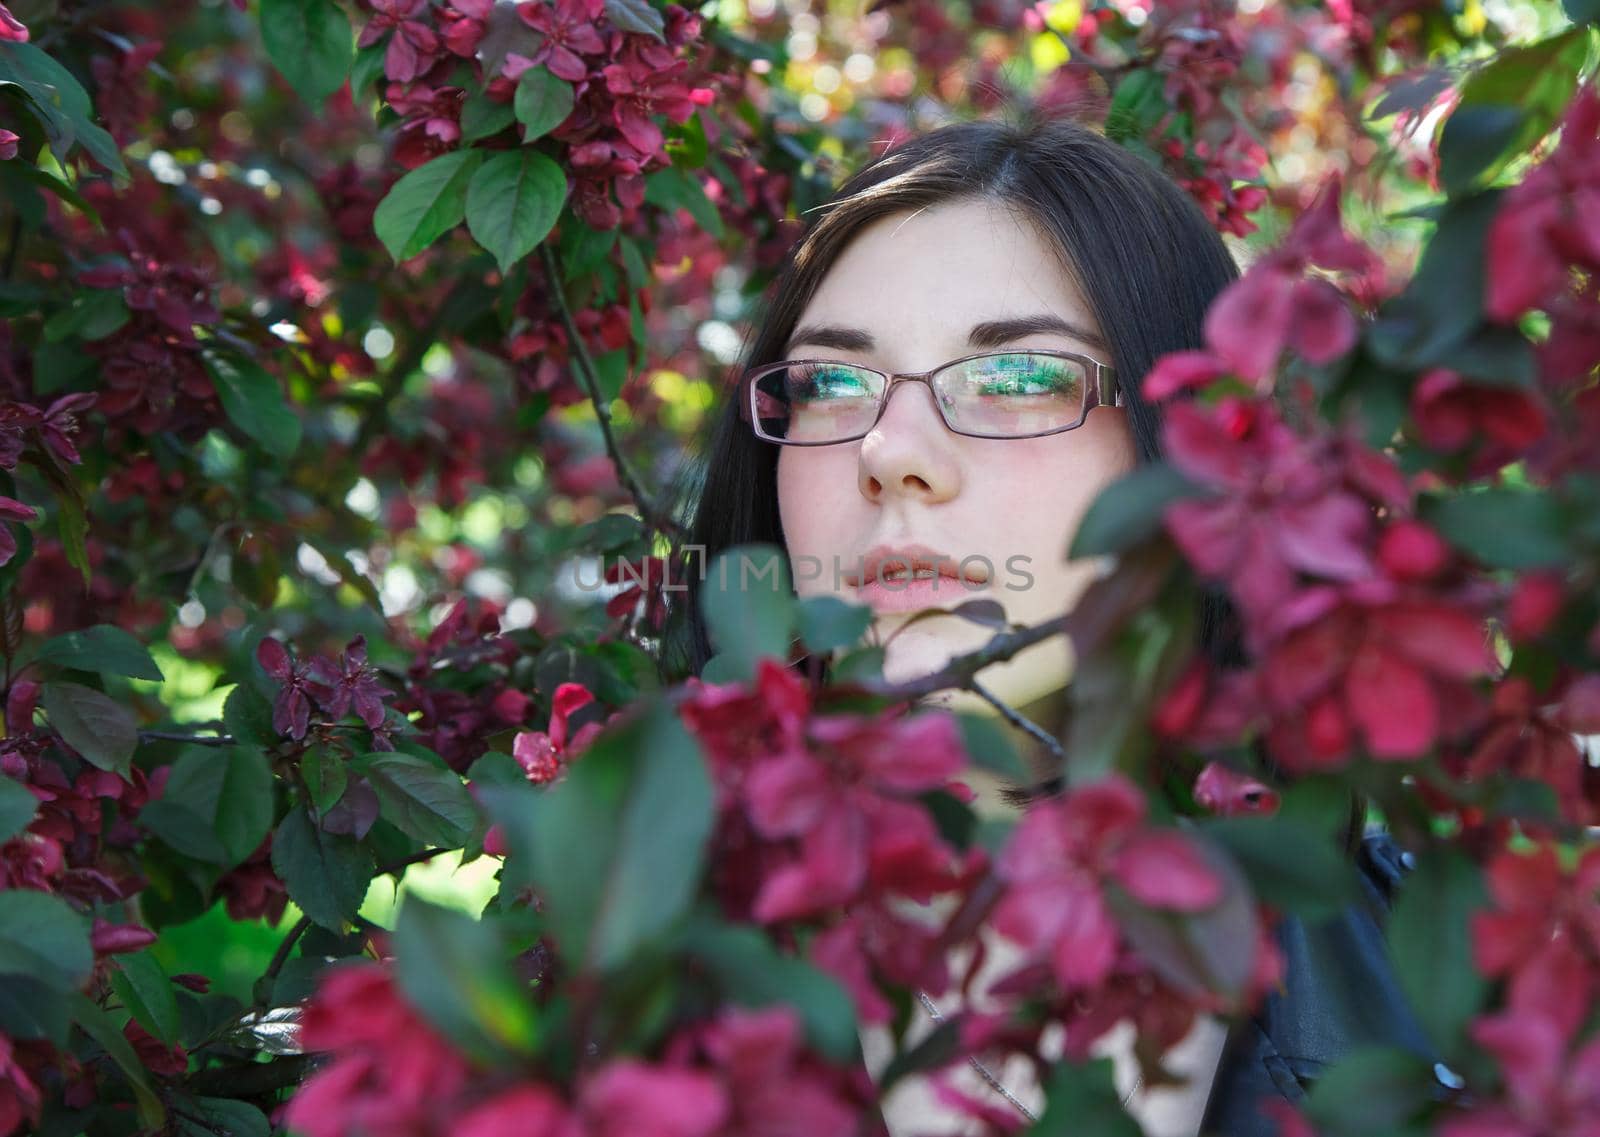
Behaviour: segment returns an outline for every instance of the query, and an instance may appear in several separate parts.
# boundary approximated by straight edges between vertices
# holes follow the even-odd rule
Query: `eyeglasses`
[[[1090,357],[1061,351],[1012,351],[965,356],[924,373],[888,373],[860,365],[828,360],[788,360],[756,368],[742,376],[739,394],[741,418],[750,423],[759,438],[784,445],[805,446],[829,445],[861,439],[873,429],[885,410],[893,386],[899,382],[920,382],[928,385],[945,426],[956,434],[982,438],[1029,438],[1063,432],[1083,425],[1091,408],[1104,405],[1122,406],[1122,397],[1112,368]]]

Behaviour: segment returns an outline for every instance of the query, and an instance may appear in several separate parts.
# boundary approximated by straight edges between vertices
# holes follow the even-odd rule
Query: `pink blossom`
[[[1283,349],[1287,346],[1311,363],[1325,363],[1344,355],[1355,343],[1359,329],[1343,295],[1326,279],[1306,275],[1310,266],[1367,274],[1377,271],[1378,260],[1368,247],[1344,234],[1339,214],[1340,178],[1334,177],[1323,188],[1313,205],[1299,216],[1282,245],[1265,255],[1213,302],[1205,318],[1206,343],[1240,376],[1263,390],[1269,383]]]
[[[7,1035],[0,1033],[0,1137],[8,1137],[20,1129],[24,1122],[37,1123],[43,1106],[43,1096],[38,1084],[19,1060],[16,1043]],[[0,21],[10,17],[0,5]]]
[[[1505,1077],[1505,1100],[1479,1106],[1464,1116],[1447,1119],[1438,1130],[1442,1137],[1592,1137],[1600,1128],[1600,1038],[1569,1052],[1570,1032],[1538,1014],[1507,1012],[1476,1018],[1469,1032],[1474,1041],[1497,1060]]]
[[[712,1137],[723,1125],[730,1109],[726,1090],[709,1074],[695,1070],[661,1068],[633,1059],[617,1059],[606,1065],[579,1089],[579,1105],[584,1121],[584,1137],[632,1137],[645,1132],[658,1137]]]
[[[1278,720],[1268,736],[1276,758],[1292,770],[1336,768],[1346,760],[1358,734],[1368,754],[1379,759],[1421,758],[1451,726],[1444,709],[1471,704],[1465,682],[1491,673],[1496,665],[1483,624],[1471,611],[1431,598],[1411,598],[1379,584],[1342,591],[1324,587],[1307,591],[1285,615],[1289,630],[1267,650],[1260,669],[1264,696]]]
[[[371,0],[374,14],[362,31],[357,46],[367,47],[378,42],[386,31],[392,32],[385,53],[385,74],[392,80],[403,83],[412,81],[428,70],[439,47],[437,33],[421,19],[429,15],[429,0]]]
[[[290,1102],[284,1120],[287,1125],[311,1137],[345,1137],[353,1133],[381,1133],[402,1137],[427,1137],[444,1128],[453,1112],[452,1101],[467,1082],[467,1061],[404,1001],[389,970],[372,964],[334,965],[322,978],[301,1019],[301,1044],[309,1051],[331,1051],[334,1058],[305,1081]]]
[[[1189,479],[1221,493],[1213,497],[1180,499],[1167,509],[1166,525],[1185,556],[1203,575],[1225,582],[1241,605],[1254,614],[1278,610],[1295,588],[1297,574],[1341,581],[1360,579],[1373,571],[1368,545],[1374,527],[1371,506],[1355,491],[1333,440],[1306,440],[1294,433],[1268,404],[1229,398],[1210,408],[1191,403],[1174,404],[1168,411],[1164,439],[1170,462]]]
[[[1118,955],[1119,933],[1104,897],[1104,885],[1115,882],[1141,904],[1183,912],[1199,912],[1221,901],[1223,885],[1185,834],[1146,825],[1146,803],[1140,790],[1124,776],[1117,774],[1031,806],[996,861],[996,872],[1008,886],[993,915],[995,929],[1049,962],[1057,982],[1067,991],[1097,986],[1110,975]]]
[[[1196,802],[1204,809],[1220,816],[1253,815],[1269,815],[1276,812],[1280,803],[1279,795],[1272,788],[1217,761],[1211,761],[1205,766],[1197,777],[1193,790]]]
[[[594,696],[580,684],[568,682],[558,686],[553,697],[552,714],[548,731],[522,731],[513,740],[513,756],[531,782],[544,785],[557,779],[573,756],[582,751],[603,726],[598,722],[587,723],[568,738],[568,720],[577,710],[594,702]]]
[[[1583,89],[1569,107],[1561,128],[1560,142],[1548,158],[1505,195],[1486,238],[1486,309],[1491,319],[1508,322],[1530,309],[1546,306],[1569,289],[1571,266],[1600,269],[1600,154],[1600,96],[1591,85]]]
[[[1532,392],[1513,387],[1470,383],[1454,372],[1436,368],[1422,375],[1411,393],[1411,413],[1419,439],[1434,451],[1453,454],[1473,447],[1468,477],[1482,477],[1520,458],[1546,433],[1547,417],[1541,401]]]
[[[0,3],[0,42],[28,42],[30,38],[28,28],[15,18],[4,3]]]
[[[582,1137],[581,1131],[572,1119],[567,1105],[547,1087],[523,1084],[514,1086],[471,1108],[451,1124],[447,1137]]]
[[[552,74],[569,82],[578,82],[586,78],[589,68],[580,55],[595,55],[604,51],[606,45],[594,23],[604,14],[604,0],[555,0],[551,3],[526,4],[519,7],[519,13],[526,24],[542,34],[542,41],[532,56],[507,55],[507,78],[514,78],[529,67],[544,64]]]
[[[0,160],[14,159],[18,151],[18,144],[20,140],[20,136],[9,130],[0,127]],[[4,11],[3,6],[0,6],[0,12]]]

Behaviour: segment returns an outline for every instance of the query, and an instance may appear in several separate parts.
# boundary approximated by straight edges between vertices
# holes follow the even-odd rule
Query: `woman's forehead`
[[[973,324],[1051,313],[1098,339],[1099,330],[1078,288],[1061,264],[1058,251],[1040,229],[1001,204],[976,198],[881,217],[861,230],[828,269],[795,327],[820,326],[864,331],[876,346],[936,342],[955,348],[963,345]]]

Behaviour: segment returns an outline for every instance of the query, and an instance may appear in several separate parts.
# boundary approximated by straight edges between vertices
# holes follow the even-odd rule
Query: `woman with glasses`
[[[1200,347],[1206,306],[1238,273],[1223,242],[1188,196],[1157,169],[1090,129],[1067,121],[954,124],[904,141],[858,172],[813,217],[770,290],[734,392],[713,424],[688,537],[709,559],[730,546],[763,541],[785,549],[799,595],[831,593],[874,609],[876,630],[887,638],[919,611],[983,597],[1001,603],[1011,623],[1036,625],[1071,608],[1097,569],[1064,556],[1084,511],[1106,485],[1160,452],[1158,411],[1141,396],[1141,379],[1161,354]],[[1108,1038],[1130,1108],[1152,1135],[1249,1137],[1276,1131],[1255,1106],[1266,1097],[1298,1098],[1320,1069],[1354,1046],[1381,1041],[1427,1052],[1388,971],[1378,919],[1400,872],[1392,842],[1355,831],[1350,850],[1364,868],[1370,901],[1315,929],[1287,920],[1279,931],[1289,977],[1256,1019],[1230,1030],[1204,1019],[1168,1062],[1190,1080],[1185,1088],[1150,1090],[1134,1085],[1133,1060]],[[978,674],[988,690],[1052,732],[1059,726],[1074,665],[1069,641],[1058,635]],[[883,671],[891,682],[925,675],[990,638],[989,627],[951,615],[920,620],[889,640]],[[891,1135],[965,1132],[916,1079],[907,1079],[885,1101]],[[975,1061],[963,1087],[1029,1116],[1039,1088]],[[692,579],[674,649],[696,673],[711,654]],[[1209,602],[1202,623],[1208,652],[1232,652],[1222,608]],[[1020,796],[1050,792],[1050,758],[1037,756],[1037,785]],[[862,1036],[869,1066],[889,1048],[885,1037]],[[1003,793],[980,795],[980,808],[1012,809]],[[927,1003],[929,1023],[950,1009]]]

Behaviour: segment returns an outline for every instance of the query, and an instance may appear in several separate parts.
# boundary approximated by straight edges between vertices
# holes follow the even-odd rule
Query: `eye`
[[[862,373],[848,366],[823,364],[790,369],[790,393],[793,400],[801,402],[811,402],[864,397],[870,396],[871,392]]]
[[[992,396],[1056,395],[1072,390],[1077,380],[1076,372],[1060,361],[1034,356],[1000,357],[988,363],[977,377],[978,394]]]

